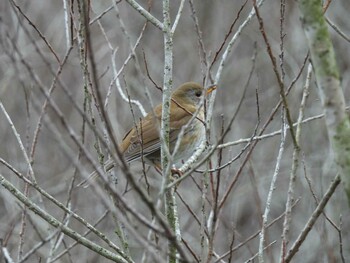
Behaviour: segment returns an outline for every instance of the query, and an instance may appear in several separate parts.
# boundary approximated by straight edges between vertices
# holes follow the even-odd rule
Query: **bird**
[[[169,153],[173,153],[179,134],[184,126],[184,129],[179,146],[171,161],[175,169],[192,156],[195,151],[205,138],[204,109],[203,103],[204,97],[208,95],[218,87],[216,85],[212,85],[205,89],[199,84],[195,82],[186,82],[174,90],[171,95],[170,108],[170,119],[169,124],[170,128],[169,137]],[[162,112],[162,104],[158,105],[126,133],[119,145],[119,149],[127,163],[140,160],[161,170],[161,152],[160,127]],[[104,165],[105,172],[110,170],[115,166],[114,162],[110,159]]]

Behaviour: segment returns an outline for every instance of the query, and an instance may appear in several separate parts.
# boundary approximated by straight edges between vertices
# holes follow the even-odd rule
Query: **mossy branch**
[[[335,158],[347,196],[349,205],[350,205],[350,121],[345,109],[345,101],[343,92],[340,85],[339,74],[334,51],[323,12],[321,0],[301,0],[299,3],[304,30],[307,38],[316,79],[324,111],[328,134],[330,139]]]

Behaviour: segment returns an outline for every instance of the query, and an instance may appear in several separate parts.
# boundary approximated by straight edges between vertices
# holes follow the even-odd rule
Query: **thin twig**
[[[43,40],[45,44],[54,56],[59,65],[60,64],[61,64],[60,60],[58,56],[50,44],[47,40],[46,38],[40,31],[35,24],[31,21],[27,15],[23,13],[22,9],[16,3],[14,0],[10,0],[11,3],[19,12],[26,20],[38,34],[42,40]]]
[[[306,238],[309,232],[310,232],[319,216],[324,210],[325,207],[331,197],[334,193],[338,185],[340,184],[341,180],[340,175],[338,174],[330,185],[325,194],[316,208],[313,212],[308,221],[305,225],[303,229],[300,233],[298,237],[289,250],[284,260],[287,263],[291,261],[293,257],[298,251],[303,242]]]

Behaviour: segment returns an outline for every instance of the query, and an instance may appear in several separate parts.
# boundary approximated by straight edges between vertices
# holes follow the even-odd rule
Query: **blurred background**
[[[0,98],[16,129],[31,160],[38,185],[64,204],[70,203],[71,209],[93,224],[105,213],[107,213],[97,228],[120,246],[120,242],[115,232],[116,220],[128,225],[125,230],[133,262],[140,262],[146,247],[139,242],[140,237],[146,238],[150,230],[130,215],[110,212],[106,203],[112,203],[106,190],[104,200],[93,188],[76,187],[84,178],[76,168],[75,162],[79,162],[87,174],[93,171],[93,167],[73,140],[59,116],[48,106],[44,119],[39,122],[45,98],[39,85],[47,91],[54,86],[51,98],[63,114],[64,121],[74,130],[97,162],[99,157],[94,134],[74,105],[83,110],[87,92],[92,100],[86,111],[89,119],[94,118],[99,131],[104,132],[105,128],[90,88],[84,89],[85,82],[77,36],[80,25],[77,3],[68,1],[19,1],[7,0],[0,3],[1,20],[0,25]],[[259,236],[246,240],[260,230],[268,192],[277,161],[282,136],[278,134],[259,141],[247,159],[247,154],[251,145],[233,162],[222,170],[205,175],[195,172],[178,186],[177,192],[180,227],[183,239],[193,251],[183,248],[191,260],[202,257],[201,238],[203,224],[208,218],[214,203],[212,186],[219,184],[219,201],[225,194],[237,173],[239,178],[229,193],[218,216],[218,227],[213,243],[215,253],[220,256],[243,242],[243,246],[222,258],[223,262],[246,262],[258,253]],[[144,30],[145,19],[124,0],[114,6],[112,1],[90,1],[90,33],[97,71],[99,87],[105,99],[108,93],[107,112],[112,124],[116,140],[120,142],[123,136],[143,114],[135,105],[132,113],[128,102],[123,100],[115,84],[112,60],[121,72],[119,79],[122,91],[141,103],[147,112],[161,101],[161,91],[155,87],[150,78],[161,87],[163,82],[164,48],[163,33],[149,22]],[[223,129],[234,115],[242,98],[242,105],[223,143],[249,138],[263,127],[280,98],[279,86],[255,16],[240,33],[230,52],[218,84],[210,129],[210,144],[216,143]],[[297,1],[286,1],[283,25],[281,29],[281,3],[277,1],[265,1],[260,10],[265,30],[280,71],[285,73],[283,81],[286,89],[296,80],[287,98],[293,122],[297,119],[306,77],[308,63],[304,63],[308,50]],[[302,229],[317,205],[315,197],[320,200],[336,175],[330,154],[327,132],[323,118],[318,117],[301,125],[301,152],[295,185],[295,200],[299,200],[292,210],[289,248]],[[349,240],[350,214],[344,191],[340,184],[292,262],[342,262],[342,258],[350,258]],[[202,0],[193,2],[208,62],[214,61],[210,73],[214,79],[228,42],[247,18],[252,9],[252,1]],[[186,2],[174,36],[173,88],[189,80],[203,83],[207,71],[198,39],[190,3]],[[22,227],[23,205],[10,193],[0,186],[0,235],[13,258],[17,258]],[[284,213],[292,164],[293,144],[288,131],[272,202],[268,223]],[[28,173],[27,161],[2,110],[0,116],[0,157],[24,175]],[[28,211],[23,239],[23,254],[27,253],[34,245],[53,232],[53,228],[33,213]],[[111,184],[136,211],[152,222],[152,215],[144,203],[127,182],[120,168],[116,167]],[[329,27],[341,76],[346,102],[349,96],[349,65],[350,43]],[[348,17],[349,1],[332,1],[325,16],[346,35],[350,36],[350,23]],[[265,262],[279,262],[283,221],[282,217],[266,230],[266,245],[272,243],[266,250]],[[130,168],[143,189],[147,189],[151,198],[155,198],[159,191],[162,178],[154,169],[146,167],[149,190],[143,176],[143,169],[141,163],[132,163]],[[108,260],[78,244],[64,256],[57,258],[55,262],[108,262]],[[305,119],[322,114],[322,107],[314,77],[312,77],[305,109]],[[65,213],[29,186],[28,197],[61,221]],[[221,164],[225,164],[237,156],[246,147],[246,142],[223,148]],[[29,257],[26,262],[47,261],[52,243],[48,242]],[[141,5],[162,21],[162,2],[158,0],[149,2],[139,0]],[[282,129],[282,111],[280,107],[263,134],[269,134]],[[3,176],[24,192],[24,182],[2,164],[0,170]],[[62,243],[52,254],[51,260],[75,241],[65,236]],[[164,238],[152,236],[151,242],[158,245],[161,257],[166,258]],[[72,218],[68,225],[82,234],[87,229]],[[65,19],[64,2],[74,5],[68,19],[69,29]],[[171,1],[171,19],[175,18],[180,1]],[[218,166],[219,150],[210,159],[212,168]],[[141,38],[131,59],[124,64],[141,33]],[[41,128],[33,149],[33,138],[39,123]],[[74,38],[71,51],[67,38],[67,31]],[[59,68],[58,58],[63,68],[56,83],[55,77]],[[89,239],[104,245],[97,237],[88,234]],[[72,102],[62,87],[68,89],[73,98]],[[107,158],[106,148],[101,146],[103,155]],[[157,262],[151,256],[145,262]],[[284,62],[280,61],[282,45]],[[216,262],[217,256],[209,261]],[[284,36],[281,43],[281,30]],[[69,51],[66,61],[62,62]]]

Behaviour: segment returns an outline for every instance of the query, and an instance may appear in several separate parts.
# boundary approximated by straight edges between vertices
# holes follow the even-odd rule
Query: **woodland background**
[[[105,135],[105,123],[102,119],[92,92],[96,87],[84,87],[86,74],[77,36],[80,25],[77,1],[22,1],[6,0],[0,2],[0,96],[3,107],[0,114],[0,173],[35,203],[74,230],[82,234],[88,229],[40,194],[9,169],[9,165],[24,176],[30,174],[23,150],[29,155],[37,185],[93,225],[102,217],[96,227],[118,246],[123,247],[121,240],[115,232],[119,226],[123,233],[133,262],[165,262],[167,255],[166,237],[154,233],[121,205],[98,180],[86,188],[77,185],[95,169],[64,126],[66,122],[90,152],[95,161],[99,161],[95,134],[74,105],[83,110],[85,105],[87,119],[94,119],[98,131]],[[280,93],[273,67],[260,31],[258,20],[254,16],[249,24],[241,30],[225,63],[218,85],[210,129],[209,145],[214,145],[233,116],[237,114],[223,142],[236,142],[215,152],[210,159],[211,169],[234,160],[224,168],[210,173],[195,172],[177,186],[177,201],[180,226],[183,242],[178,242],[191,262],[258,262],[259,234],[271,182],[278,163],[279,167],[272,197],[268,223],[279,217],[266,231],[264,258],[266,262],[280,262],[284,216],[293,158],[293,143],[287,130],[281,158],[277,159],[281,146],[281,130],[285,124],[281,106],[271,119],[271,113],[280,100]],[[125,1],[92,1],[88,2],[90,9],[90,23],[89,30],[100,89],[104,99],[108,97],[107,112],[118,142],[143,113],[135,105],[132,113],[128,101],[123,100],[115,84],[113,63],[120,72],[119,79],[123,93],[140,102],[147,111],[160,102],[162,94],[153,81],[160,87],[163,83],[164,46],[163,33],[149,22],[144,29],[146,20]],[[194,9],[208,61],[213,63],[209,73],[214,76],[229,41],[246,19],[253,7],[252,1],[202,0],[184,2],[184,8],[174,35],[173,88],[188,80],[203,83],[209,71],[203,60],[203,54],[193,16]],[[51,226],[17,200],[9,191],[0,185],[0,238],[2,242],[1,261],[11,258],[17,263],[41,241],[40,247],[31,252],[24,262],[109,262],[106,258],[80,244],[70,248],[74,241]],[[304,112],[306,121],[301,127],[299,166],[296,173],[293,208],[286,252],[294,242],[337,173],[330,155],[330,148],[315,80],[312,74]],[[287,99],[293,122],[297,121],[308,69],[308,48],[303,30],[297,1],[273,1],[269,0],[259,8],[266,33],[286,89],[291,86]],[[340,184],[292,261],[297,262],[346,262],[350,257],[350,209]],[[331,1],[324,16],[348,37],[347,40],[329,25],[329,30],[335,51],[345,98],[349,98],[350,86],[349,62],[350,46],[349,0]],[[153,216],[145,202],[128,183],[123,171],[117,167],[109,178],[111,187],[140,215],[152,223]],[[133,162],[130,168],[140,187],[155,201],[160,190],[162,176],[153,169]],[[227,194],[218,214],[216,234],[210,237],[214,253],[209,257],[206,231],[209,214],[217,204],[215,192],[220,200]],[[41,120],[42,108],[46,99],[41,90],[38,79],[46,91],[54,87],[51,98],[63,114],[59,117],[49,103]],[[137,1],[162,22],[162,1]],[[272,135],[261,138],[254,148],[252,139],[267,121],[269,125],[263,133]],[[171,18],[173,22],[179,8],[180,1],[170,1]],[[5,114],[6,110],[23,144],[22,150]],[[87,234],[88,239],[110,249],[100,238],[93,234]],[[64,3],[73,6],[70,13],[63,10]],[[107,158],[107,150],[100,141],[101,153]],[[125,64],[136,42],[138,44],[130,60]],[[62,86],[66,87],[73,96],[71,101]],[[208,166],[203,165],[198,169],[202,171]],[[146,91],[151,95],[152,101],[146,96]],[[56,74],[61,64],[62,72]]]

